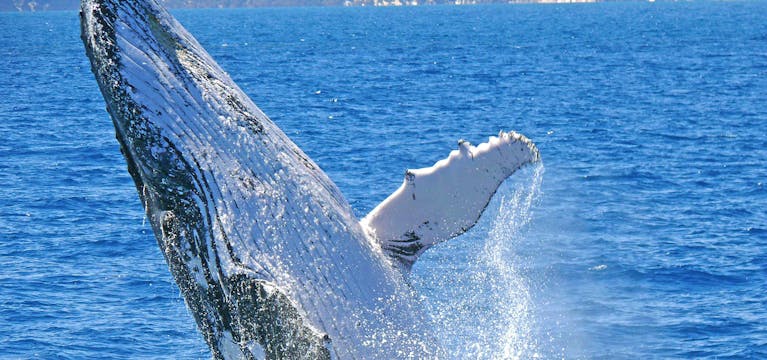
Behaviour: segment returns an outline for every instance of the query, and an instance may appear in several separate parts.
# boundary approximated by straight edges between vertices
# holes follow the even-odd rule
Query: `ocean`
[[[756,1],[704,2],[640,2],[555,5],[442,6],[395,8],[280,8],[173,11],[177,17],[265,113],[331,176],[361,218],[401,184],[405,169],[431,166],[456,148],[459,138],[477,144],[502,130],[515,130],[529,136],[539,147],[543,164],[522,169],[501,187],[475,229],[428,251],[417,263],[410,278],[432,318],[433,326],[456,359],[629,359],[644,358],[767,359],[767,2]],[[79,20],[76,11],[0,14],[0,359],[210,358],[210,354],[163,260],[127,169],[79,37]]]

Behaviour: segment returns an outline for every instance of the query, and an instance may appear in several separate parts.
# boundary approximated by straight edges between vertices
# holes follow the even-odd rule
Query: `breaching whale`
[[[499,185],[521,166],[539,160],[539,153],[532,141],[517,133],[502,133],[477,147],[465,142],[432,167],[407,171],[402,186],[360,221],[333,183],[237,86],[197,42],[156,0],[83,0],[81,8],[82,39],[116,131],[116,136],[160,247],[187,304],[215,358],[234,359],[424,359],[445,357],[439,340],[431,334],[426,317],[406,280],[409,268],[427,248],[458,235],[473,226]]]

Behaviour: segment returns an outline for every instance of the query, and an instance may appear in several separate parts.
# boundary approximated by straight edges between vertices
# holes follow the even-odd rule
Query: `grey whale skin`
[[[156,0],[83,0],[81,7],[82,40],[116,131],[116,136],[163,255],[215,359],[360,359],[445,358],[440,342],[429,331],[428,321],[406,280],[408,268],[426,248],[464,232],[474,224],[500,183],[522,165],[539,160],[538,151],[526,137],[506,132],[477,147],[464,143],[446,159],[429,168],[408,171],[404,185],[361,221],[355,218],[348,203],[325,173],[261,112],[194,39]],[[457,178],[468,175],[478,177],[476,183],[464,184]],[[404,209],[416,215],[406,221],[397,217]],[[462,202],[457,211],[439,201]],[[413,182],[419,183],[417,200]]]

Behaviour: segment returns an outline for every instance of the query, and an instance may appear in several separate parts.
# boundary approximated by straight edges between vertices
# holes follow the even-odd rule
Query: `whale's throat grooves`
[[[431,357],[438,350],[423,324],[417,302],[397,269],[365,235],[348,204],[328,177],[263,114],[182,26],[154,0],[122,1],[84,0],[81,8],[83,42],[116,130],[116,136],[162,252],[196,322],[215,358],[328,359]]]

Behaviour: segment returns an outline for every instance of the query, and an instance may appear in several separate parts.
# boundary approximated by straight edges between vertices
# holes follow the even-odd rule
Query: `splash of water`
[[[503,333],[498,344],[499,351],[494,358],[515,359],[538,357],[538,343],[534,336],[533,330],[535,319],[531,308],[533,304],[527,279],[520,273],[517,258],[514,254],[514,246],[523,235],[522,229],[532,220],[532,208],[540,193],[540,187],[544,167],[542,165],[534,167],[529,184],[517,184],[510,194],[502,197],[497,215],[489,234],[489,239],[485,246],[483,257],[488,269],[496,276],[493,281],[494,313],[498,314],[498,330]]]
[[[532,210],[539,196],[544,167],[539,164],[524,169],[502,185],[480,221],[474,228],[460,238],[447,242],[432,250],[426,265],[414,270],[414,285],[424,295],[424,302],[431,313],[434,330],[450,350],[450,358],[473,359],[523,359],[540,357],[539,342],[536,336],[536,321],[530,281],[524,274],[525,259],[517,254],[516,247],[523,238],[525,228],[532,218]]]

